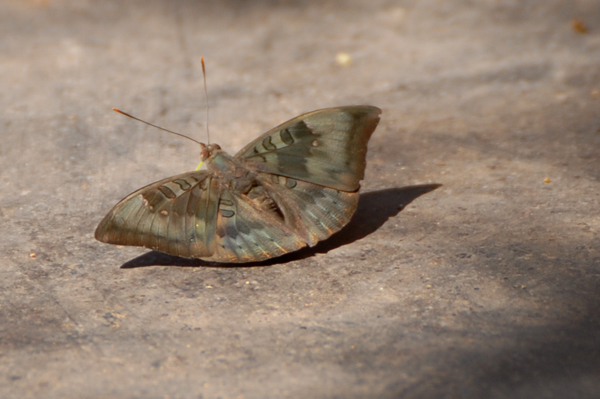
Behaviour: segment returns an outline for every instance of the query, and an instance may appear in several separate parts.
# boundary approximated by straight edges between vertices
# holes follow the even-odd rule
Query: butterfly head
[[[207,145],[202,143],[201,146],[202,144],[200,155],[202,163],[212,156],[215,151],[220,150],[221,150],[221,147],[217,144],[209,144]]]
[[[201,150],[200,155],[201,161],[198,166],[197,165],[196,171],[200,170],[200,169],[207,159],[208,159],[213,156],[216,151],[221,150],[221,147],[217,144],[209,144],[199,143],[201,146]]]

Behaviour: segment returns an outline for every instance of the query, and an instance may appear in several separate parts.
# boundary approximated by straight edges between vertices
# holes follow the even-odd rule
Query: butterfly
[[[201,144],[201,157],[207,169],[189,172],[163,179],[137,190],[120,201],[101,221],[95,232],[95,238],[102,242],[119,245],[139,246],[182,257],[222,263],[256,262],[280,256],[307,246],[311,247],[338,231],[348,223],[356,210],[359,196],[360,181],[364,176],[368,142],[380,119],[381,109],[371,106],[345,106],[318,110],[298,116],[270,130],[248,144],[233,157],[224,152],[218,144]]]

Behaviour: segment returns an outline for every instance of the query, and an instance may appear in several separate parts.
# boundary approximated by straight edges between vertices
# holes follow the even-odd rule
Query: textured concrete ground
[[[600,2],[594,0],[250,1],[195,2],[191,1],[1,1],[0,6],[0,381],[0,398],[532,398],[600,398]],[[190,142],[150,128],[111,112],[112,106],[205,141],[204,101],[200,56],[207,59],[211,138],[233,153],[258,134],[302,112],[339,105],[370,104],[383,108],[382,120],[371,141],[359,210],[348,228],[321,245],[261,266],[217,267],[132,248],[121,248],[95,242],[92,232],[105,213],[124,195],[155,180],[195,168],[199,149]]]

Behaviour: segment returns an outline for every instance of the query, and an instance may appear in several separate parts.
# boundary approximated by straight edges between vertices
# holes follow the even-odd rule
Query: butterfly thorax
[[[283,211],[278,207],[275,200],[264,186],[265,182],[260,180],[255,173],[251,171],[244,165],[242,160],[233,157],[221,150],[213,152],[210,158],[206,161],[207,171],[215,176],[220,185],[223,190],[231,192],[246,198],[258,208],[269,213],[280,220],[284,219]]]
[[[251,172],[237,159],[219,149],[213,151],[210,157],[206,162],[207,171],[214,175],[221,184],[225,185],[229,189],[242,194],[247,194],[257,183],[255,175]]]

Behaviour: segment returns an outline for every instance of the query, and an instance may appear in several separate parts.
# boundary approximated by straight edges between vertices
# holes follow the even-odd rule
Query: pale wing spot
[[[297,181],[293,179],[287,178],[285,184],[286,187],[290,189],[292,189],[296,187],[297,185]]]

